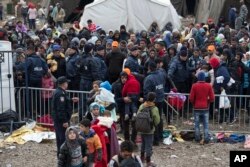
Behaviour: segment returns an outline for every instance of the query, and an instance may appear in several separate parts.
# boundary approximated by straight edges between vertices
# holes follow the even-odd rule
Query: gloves
[[[133,112],[132,121],[135,121],[136,117],[136,115],[138,114],[134,113]]]
[[[129,116],[130,115],[126,114],[124,119],[125,121],[129,120]]]
[[[97,152],[97,161],[101,161],[102,159],[102,149],[98,149]]]

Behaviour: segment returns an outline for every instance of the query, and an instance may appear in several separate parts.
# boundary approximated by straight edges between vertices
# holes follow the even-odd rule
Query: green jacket
[[[142,112],[140,111],[146,107],[152,107],[151,113],[153,121],[154,126],[153,127],[151,131],[152,132],[146,133],[142,133],[145,134],[154,134],[155,128],[160,122],[160,117],[158,108],[156,107],[154,103],[150,102],[146,102],[142,104],[141,104],[139,108],[138,112]]]

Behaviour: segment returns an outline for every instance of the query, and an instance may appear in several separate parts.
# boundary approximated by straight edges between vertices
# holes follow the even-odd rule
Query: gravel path
[[[186,142],[182,143],[173,143],[171,146],[161,145],[158,147],[154,147],[154,154],[152,160],[160,167],[191,167],[195,166],[200,167],[225,167],[229,166],[229,151],[243,149],[243,144],[234,144],[220,143],[205,145],[201,145],[191,142]],[[15,149],[10,149],[0,148],[0,167],[18,167],[56,167],[56,147],[55,141],[38,144],[33,142],[29,142],[23,145],[17,145]]]

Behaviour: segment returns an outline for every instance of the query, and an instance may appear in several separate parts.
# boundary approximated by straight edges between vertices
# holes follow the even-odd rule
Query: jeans
[[[59,156],[60,149],[61,145],[65,142],[65,136],[66,128],[63,127],[63,122],[62,122],[55,120],[54,121],[54,126],[56,135],[57,151],[57,156]]]
[[[34,19],[29,19],[29,29],[31,29],[35,30],[36,28],[36,20]]]
[[[146,153],[146,157],[151,157],[152,155],[152,151],[153,147],[152,149],[154,135],[152,134],[141,134],[141,138],[142,142],[141,147],[141,155],[145,155],[143,154]]]
[[[139,95],[134,94],[131,94],[127,96],[130,97],[131,101],[130,103],[125,103],[125,114],[129,115],[135,113],[137,113],[138,107],[137,108],[138,103]]]
[[[208,136],[209,128],[209,112],[206,108],[205,110],[194,110],[194,114],[195,128],[195,139],[196,141],[200,141],[201,140],[200,137],[200,118],[203,122],[204,134],[204,139],[205,141],[209,141],[209,134]]]

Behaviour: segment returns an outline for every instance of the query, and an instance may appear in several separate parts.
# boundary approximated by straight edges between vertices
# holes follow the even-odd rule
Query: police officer
[[[74,97],[71,99],[69,97],[66,91],[68,87],[68,82],[69,82],[65,76],[62,76],[57,79],[58,86],[53,95],[52,104],[52,115],[54,123],[55,132],[56,132],[57,151],[57,155],[59,155],[60,148],[63,143],[64,143],[65,139],[65,132],[67,128],[68,126],[69,128],[69,122],[71,117],[72,111],[72,103],[78,102],[79,100],[78,98]]]
[[[98,72],[98,66],[92,54],[93,54],[93,45],[89,43],[90,44],[86,44],[84,48],[85,54],[81,57],[79,59],[76,63],[78,70],[79,71],[81,80],[80,81],[80,91],[89,91],[92,89],[92,85],[93,81],[100,80],[100,78]],[[86,112],[86,107],[87,103],[86,95],[81,94],[80,107],[79,113],[79,117],[80,121],[85,114]]]
[[[160,119],[160,123],[156,129],[155,131],[154,138],[154,145],[157,146],[158,146],[160,141],[163,137],[162,138],[163,127],[162,112],[163,108],[164,96],[164,89],[167,75],[162,72],[162,69],[157,69],[157,64],[154,62],[150,62],[148,66],[148,76],[145,78],[143,87],[144,101],[148,99],[146,99],[148,93],[151,92],[155,92],[156,94],[156,98],[155,103],[158,109],[159,109]]]

